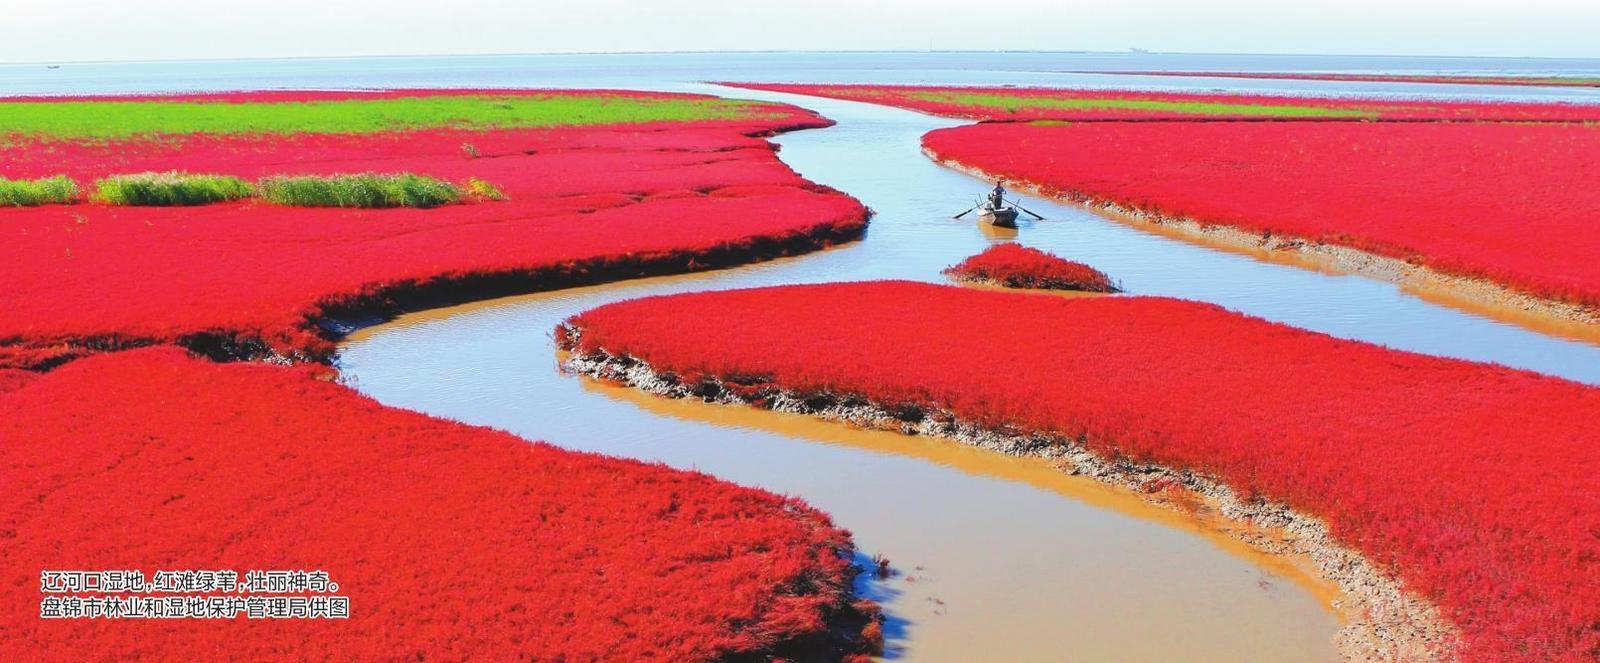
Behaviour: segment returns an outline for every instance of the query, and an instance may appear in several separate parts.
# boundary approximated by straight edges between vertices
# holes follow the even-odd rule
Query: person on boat
[[[991,209],[999,209],[1003,206],[1003,202],[1005,191],[1001,182],[997,181],[994,187],[989,194],[988,201]]]

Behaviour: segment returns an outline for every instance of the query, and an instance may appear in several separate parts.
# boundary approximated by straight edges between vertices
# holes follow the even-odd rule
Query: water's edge
[[[1085,193],[1027,180],[1006,177],[923,148],[929,158],[946,167],[985,180],[1004,179],[1013,189],[1083,207],[1111,220],[1207,246],[1243,252],[1277,262],[1358,275],[1394,283],[1422,297],[1471,312],[1480,313],[1539,332],[1550,333],[1585,341],[1600,342],[1600,309],[1540,296],[1489,280],[1442,272],[1422,265],[1345,246],[1317,242],[1308,239],[1259,233],[1229,226],[1208,224],[1195,219],[1141,210]]]
[[[1186,469],[1107,458],[1091,451],[1080,441],[1042,433],[1020,435],[975,425],[946,410],[927,412],[912,422],[896,414],[897,408],[842,394],[801,394],[768,384],[758,386],[768,400],[759,405],[738,396],[713,375],[692,386],[657,372],[646,362],[635,357],[575,352],[566,356],[562,366],[588,378],[625,385],[657,396],[759,408],[801,414],[860,427],[942,438],[1012,456],[1040,458],[1066,473],[1084,476],[1146,496],[1146,502],[1185,513],[1183,501],[1167,499],[1166,486],[1180,489],[1235,526],[1224,530],[1241,542],[1265,554],[1303,556],[1312,560],[1320,577],[1340,589],[1341,599],[1333,603],[1344,621],[1335,642],[1339,651],[1347,660],[1441,660],[1450,659],[1458,638],[1455,629],[1441,617],[1437,607],[1412,593],[1362,555],[1338,542],[1319,518],[1275,502],[1245,500],[1221,481]],[[582,329],[567,328],[567,338],[557,340],[567,347],[574,347]],[[1147,490],[1154,482],[1165,487],[1159,493]]]

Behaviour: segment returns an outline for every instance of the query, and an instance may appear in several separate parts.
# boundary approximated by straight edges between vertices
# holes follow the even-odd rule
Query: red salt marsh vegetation
[[[1417,355],[1290,328],[1204,304],[1160,298],[1054,298],[902,282],[794,286],[649,298],[599,307],[572,319],[578,357],[630,357],[700,394],[735,393],[759,403],[784,390],[807,402],[865,400],[908,420],[941,415],[1000,431],[1044,434],[1058,444],[1080,445],[1105,458],[1191,470],[1221,482],[1247,499],[1277,502],[1323,521],[1334,538],[1398,579],[1406,590],[1436,605],[1461,636],[1459,655],[1468,660],[1594,660],[1600,645],[1600,441],[1591,422],[1600,419],[1600,389],[1492,365]]]
[[[0,100],[0,119],[10,132],[0,142],[0,173],[17,180],[63,175],[83,181],[130,173],[180,171],[246,178],[408,171],[458,184],[480,179],[497,185],[507,200],[421,209],[293,209],[250,198],[188,208],[122,207],[91,203],[0,209],[0,273],[10,286],[0,296],[0,366],[46,367],[87,352],[160,342],[178,342],[221,355],[272,353],[321,357],[329,351],[328,334],[311,321],[335,315],[380,315],[429,303],[727,264],[812,249],[859,236],[867,211],[853,199],[807,182],[783,164],[763,136],[779,130],[826,126],[826,119],[788,106],[651,93],[462,91],[445,93],[263,93],[72,100]]]
[[[1064,259],[1044,251],[1010,242],[995,245],[946,269],[943,273],[959,280],[988,283],[1014,288],[1070,290],[1106,293],[1119,290],[1107,275],[1085,264]]]
[[[884,104],[942,116],[983,120],[1147,121],[1152,120],[1268,120],[1513,121],[1600,122],[1600,105],[1556,103],[1443,101],[1429,100],[1328,98],[1293,96],[1059,88],[727,83],[736,87]]]
[[[1576,124],[1444,123],[1153,123],[986,124],[933,131],[924,137],[924,146],[935,158],[1033,184],[1046,193],[1151,215],[1243,230],[1255,235],[1343,247],[1400,260],[1447,275],[1488,280],[1545,299],[1574,304],[1592,313],[1600,303],[1600,234],[1595,233],[1600,204],[1600,128]]]
[[[134,659],[365,659],[704,660],[767,656],[838,659],[867,649],[843,628],[878,628],[852,601],[849,535],[800,501],[661,466],[580,453],[383,406],[325,379],[326,367],[209,362],[163,346],[88,357],[9,388],[0,371],[0,541],[0,605],[0,658],[7,660]],[[349,620],[230,619],[41,620],[40,571],[45,570],[225,570],[278,569],[326,570],[350,601]]]
[[[1555,87],[1600,87],[1600,78],[1573,76],[1509,75],[1431,74],[1366,74],[1344,73],[1192,71],[1147,71],[1126,70],[1122,71],[1078,71],[1069,73],[1117,75],[1224,78],[1270,80],[1312,80],[1354,82],[1375,82],[1480,85]]]
[[[1587,326],[1600,319],[1600,276],[1589,258],[1599,250],[1591,226],[1600,213],[1600,183],[1595,182],[1598,104],[1351,99],[1036,88],[757,84],[746,87],[881,103],[942,115],[987,120],[978,126],[935,130],[924,137],[925,151],[945,163],[987,176],[1016,178],[1041,192],[1112,209],[1121,218],[1165,224],[1194,239],[1253,250],[1268,249],[1304,261],[1384,278],[1436,293],[1450,302],[1532,323]]]
[[[850,197],[805,181],[784,165],[763,135],[829,123],[792,107],[678,94],[463,91],[377,93],[252,93],[99,99],[0,99],[0,172],[23,207],[0,207],[0,392],[0,561],[8,574],[0,623],[0,659],[131,658],[484,658],[677,660],[848,657],[873,650],[882,641],[872,604],[852,601],[849,535],[800,502],[668,468],[577,453],[381,406],[335,383],[326,366],[217,363],[198,358],[325,360],[346,325],[439,303],[738,263],[813,249],[860,236],[867,210]],[[327,569],[351,599],[350,621],[254,620],[41,620],[40,570]],[[345,205],[343,182],[381,191],[392,182],[363,173],[417,173],[416,187],[458,186],[477,200],[389,208],[289,206],[326,199]],[[160,195],[90,201],[76,184],[140,173]],[[282,185],[285,191],[247,198],[244,180]]]

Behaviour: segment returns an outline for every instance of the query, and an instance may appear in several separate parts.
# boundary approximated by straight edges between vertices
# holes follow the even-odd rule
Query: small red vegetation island
[[[169,346],[105,354],[70,363],[0,396],[0,466],[7,488],[0,492],[0,562],[4,600],[0,615],[0,658],[16,661],[100,658],[173,659],[241,658],[335,659],[709,660],[754,655],[838,658],[864,650],[829,630],[867,624],[872,605],[852,602],[849,536],[816,510],[790,499],[662,466],[575,452],[380,405],[322,377],[326,367],[211,362]],[[242,576],[250,569],[326,570],[349,602],[349,619],[41,619],[40,573],[46,570],[234,570]]]
[[[1052,444],[1086,449],[1101,458],[1193,471],[1230,487],[1247,502],[1280,503],[1323,522],[1333,538],[1401,582],[1408,593],[1434,603],[1460,634],[1459,653],[1468,660],[1594,660],[1600,647],[1600,428],[1600,389],[1504,367],[1407,353],[1300,330],[1199,303],[1152,297],[1062,298],[905,282],[789,286],[649,298],[604,306],[576,316],[561,333],[578,359],[638,364],[697,394],[739,393],[745,402],[769,403],[781,392],[799,402],[871,403],[905,421],[947,416],[992,431],[1042,436]]]
[[[1049,195],[1118,208],[1150,221],[1184,221],[1243,230],[1258,238],[1280,238],[1343,247],[1398,260],[1442,275],[1489,281],[1544,300],[1576,305],[1571,317],[1595,319],[1600,308],[1600,242],[1600,178],[1600,127],[1580,124],[1440,123],[1248,123],[1151,122],[1147,123],[985,124],[932,131],[924,137],[925,150],[941,161],[1001,177],[1025,181]]]
[[[1107,275],[1085,264],[1064,259],[1041,250],[1010,242],[995,245],[942,271],[947,275],[958,280],[991,284],[1012,288],[1069,290],[1102,293],[1114,293],[1120,290]]]
[[[1296,80],[1442,84],[1555,87],[1600,87],[1600,78],[1567,76],[1435,74],[1382,74],[1299,72],[1264,72],[1123,70],[1125,71],[1076,71],[1067,73],[1112,75],[1225,78],[1269,80]]]
[[[1076,121],[1223,120],[1231,121],[1302,120],[1338,121],[1381,120],[1432,121],[1510,121],[1589,122],[1600,121],[1600,105],[1560,103],[1446,101],[1429,100],[1330,98],[1299,96],[1025,87],[969,87],[882,85],[725,83],[734,87],[883,104],[940,116],[995,121],[1053,120]]]
[[[575,452],[382,406],[336,383],[325,361],[340,334],[397,312],[521,292],[728,265],[816,249],[860,236],[868,216],[859,201],[801,178],[779,160],[764,135],[829,123],[796,107],[698,96],[602,91],[447,90],[422,92],[280,92],[169,96],[0,99],[0,272],[8,286],[0,297],[0,533],[5,600],[0,613],[0,659],[131,658],[464,659],[473,658],[679,660],[856,657],[882,648],[875,605],[853,599],[850,536],[803,503],[690,472]],[[41,571],[326,570],[349,599],[349,619],[44,619]]]

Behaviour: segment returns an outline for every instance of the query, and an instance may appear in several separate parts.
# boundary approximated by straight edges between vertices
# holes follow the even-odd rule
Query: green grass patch
[[[251,197],[254,193],[254,187],[243,179],[226,175],[192,174],[174,171],[161,173],[151,172],[108,177],[98,181],[93,199],[98,202],[114,205],[139,206],[180,206],[199,205]]]
[[[134,101],[0,102],[0,134],[16,137],[85,140],[192,134],[227,134],[364,133],[441,128],[477,130],[670,121],[719,120],[773,117],[778,113],[760,102],[707,98],[684,98],[586,94],[582,95],[440,95],[416,97],[292,102],[221,102],[142,100]]]
[[[401,207],[430,208],[462,200],[463,192],[451,183],[410,173],[389,174],[362,173],[358,174],[323,176],[281,176],[262,179],[258,187],[262,198],[278,205],[309,207],[385,208]],[[473,179],[494,193],[499,194],[498,188]]]
[[[68,177],[62,175],[53,177],[28,180],[16,180],[0,177],[0,207],[18,207],[54,204],[70,204],[76,201],[79,195],[79,185]]]
[[[493,184],[477,178],[469,178],[463,188],[465,196],[472,199],[482,201],[502,201],[508,199],[504,192]]]
[[[1137,110],[1157,112],[1169,112],[1200,116],[1320,117],[1377,118],[1377,113],[1369,110],[1312,106],[1239,104],[1198,101],[1179,101],[1113,98],[1057,98],[993,93],[913,92],[908,95],[929,102],[970,105],[1003,110],[1014,113],[1025,110]]]

